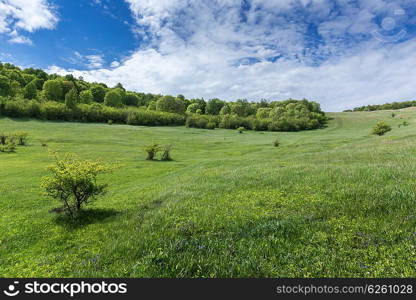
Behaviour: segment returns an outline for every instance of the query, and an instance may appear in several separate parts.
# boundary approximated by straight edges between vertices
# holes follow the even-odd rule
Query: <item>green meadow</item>
[[[416,109],[397,110],[394,119],[389,111],[342,113],[328,114],[331,118],[326,128],[299,132],[263,132],[247,131],[241,134],[234,130],[220,129],[211,130],[180,127],[151,127],[42,121],[27,119],[0,118],[0,130],[8,132],[24,130],[29,132],[28,146],[18,146],[16,153],[0,153],[0,277],[305,277],[416,277]],[[59,201],[45,197],[40,188],[41,177],[48,174],[46,167],[54,162],[49,150],[76,153],[83,159],[91,159],[120,165],[110,174],[101,175],[100,182],[108,183],[108,193],[83,210],[81,221],[75,223],[49,211],[61,205]],[[153,142],[173,145],[172,162],[145,161],[144,146]],[[381,119],[392,125],[393,130],[382,137],[370,135],[371,128]],[[276,138],[281,143],[279,147],[272,146]],[[397,127],[405,120],[411,125]],[[40,146],[43,139],[47,140],[47,147]]]

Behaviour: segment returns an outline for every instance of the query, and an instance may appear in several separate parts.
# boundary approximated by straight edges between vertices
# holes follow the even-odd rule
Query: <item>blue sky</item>
[[[227,100],[242,98],[253,100],[267,99],[306,98],[320,102],[325,110],[337,111],[360,105],[415,99],[416,59],[416,2],[412,0],[233,0],[57,0],[0,0],[0,60],[24,67],[37,67],[61,74],[72,73],[92,81],[98,81],[113,85],[120,82],[128,88],[139,91],[209,98],[217,97]]]

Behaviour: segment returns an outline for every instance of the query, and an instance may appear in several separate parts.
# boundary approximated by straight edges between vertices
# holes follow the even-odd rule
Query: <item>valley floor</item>
[[[29,145],[18,148],[16,154],[0,153],[0,276],[5,277],[416,277],[416,110],[406,109],[397,112],[394,119],[389,111],[328,114],[333,118],[325,129],[294,133],[248,132],[240,134],[232,130],[205,130],[180,127],[140,127],[117,125],[55,122],[0,118],[0,131],[24,130],[29,132]],[[122,164],[114,173],[102,176],[102,181],[109,184],[109,192],[85,210],[82,224],[72,225],[48,211],[60,205],[56,200],[45,198],[39,186],[41,177],[47,174],[46,167],[54,162],[47,150],[76,153],[82,158]],[[172,162],[145,161],[144,145],[153,142],[174,145]],[[384,137],[371,136],[370,130],[378,120],[386,120],[394,129]],[[40,139],[48,139],[48,147],[41,147]],[[280,147],[272,147],[277,138],[281,143]],[[398,127],[405,119],[410,126]]]

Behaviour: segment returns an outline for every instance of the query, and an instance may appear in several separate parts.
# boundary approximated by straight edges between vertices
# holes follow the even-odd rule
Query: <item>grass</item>
[[[0,131],[29,131],[28,145],[19,147],[16,153],[0,153],[0,273],[2,277],[416,277],[416,197],[415,193],[416,147],[416,110],[406,109],[397,112],[396,119],[388,111],[329,114],[333,118],[325,129],[293,133],[247,132],[240,134],[234,130],[204,130],[179,127],[135,127],[131,126],[53,122],[0,118]],[[46,174],[46,167],[54,161],[48,154],[48,149],[78,153],[81,157],[121,163],[123,167],[101,178],[110,185],[108,194],[86,208],[81,224],[74,224],[48,211],[61,205],[56,200],[44,198],[39,187],[40,178]],[[171,162],[146,161],[143,147],[153,142],[174,145]],[[371,129],[381,119],[393,125],[393,131],[382,137],[370,135]],[[272,145],[277,138],[282,144],[277,148]],[[406,119],[410,126],[397,128]],[[40,146],[43,139],[48,139],[47,147]]]

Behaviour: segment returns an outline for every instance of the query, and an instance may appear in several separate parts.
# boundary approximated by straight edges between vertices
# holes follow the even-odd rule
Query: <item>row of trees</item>
[[[226,124],[228,119],[234,120],[232,125],[223,128],[231,128],[243,126],[248,129],[263,128],[260,130],[298,130],[319,128],[326,122],[326,118],[318,103],[305,100],[295,100],[250,102],[246,100],[238,100],[230,103],[219,99],[212,99],[208,101],[201,99],[187,99],[182,95],[175,96],[139,93],[126,90],[120,83],[111,88],[102,83],[91,83],[71,75],[61,76],[54,74],[48,74],[42,70],[29,68],[23,70],[11,64],[0,64],[0,113],[15,117],[29,117],[64,120],[78,120],[92,122],[106,122],[110,120],[122,123],[128,123],[140,125],[159,125],[159,121],[153,121],[154,117],[166,117],[171,120],[173,115],[164,115],[160,113],[175,114],[174,121],[170,122],[163,121],[164,125],[184,125],[187,118],[189,127],[210,128],[220,127],[221,121]],[[128,113],[133,111],[134,114],[127,118]],[[258,120],[256,127],[253,120]]]
[[[397,102],[387,103],[379,105],[369,105],[365,106],[357,107],[351,110],[345,110],[344,112],[368,111],[387,110],[394,110],[406,108],[411,107],[415,107],[416,105],[416,101],[405,101],[401,102]]]

